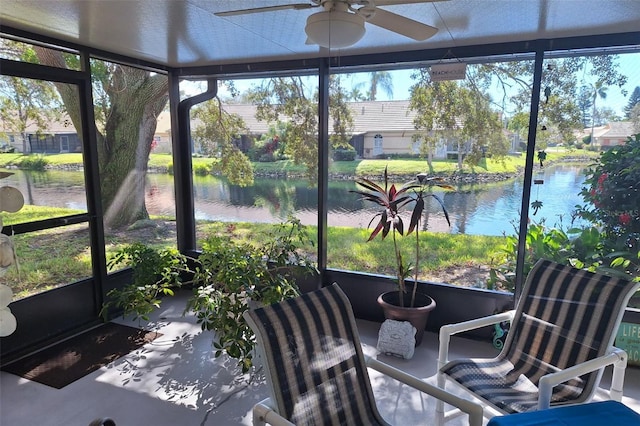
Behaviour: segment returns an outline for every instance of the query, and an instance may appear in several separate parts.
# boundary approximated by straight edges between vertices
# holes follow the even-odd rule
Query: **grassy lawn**
[[[22,160],[25,156],[19,153],[0,153],[0,168],[6,168],[12,166],[18,166]]]
[[[86,223],[13,236],[20,269],[10,266],[0,282],[10,286],[18,298],[77,281],[91,276],[91,266],[89,232]],[[421,236],[421,279],[435,280],[452,269],[471,266],[484,267],[494,264],[501,259],[500,250],[504,244],[504,237],[499,237],[443,234],[423,232]],[[366,242],[369,230],[344,227],[329,227],[328,232],[328,253],[329,267],[340,269],[393,275],[395,268],[393,256],[389,256],[391,240]],[[162,225],[157,228],[146,228],[117,232],[109,232],[106,237],[107,253],[112,253],[128,243],[139,242],[158,247],[176,247],[175,222],[154,217]],[[264,243],[268,237],[268,229],[273,225],[253,223],[198,222],[197,227],[198,242],[210,234],[231,236],[234,240],[253,244]],[[78,213],[70,210],[41,207],[25,206],[20,212],[3,215],[6,223],[19,223],[51,217]],[[300,248],[312,258],[316,258],[316,244]],[[414,240],[405,238],[402,242],[404,251],[410,254]],[[308,225],[307,229],[312,241],[317,241],[316,227]]]
[[[439,160],[433,162],[433,170],[428,170],[428,166],[426,160],[414,159],[376,159],[374,160],[360,160],[355,162],[352,173],[358,176],[374,176],[383,174],[385,167],[387,167],[390,174],[397,175],[414,175],[425,172],[434,173],[452,173],[458,170],[457,162],[454,160]],[[490,159],[484,159],[479,166],[471,167],[465,164],[463,166],[463,173],[516,173],[519,167],[524,167],[524,161],[516,157],[508,157],[501,161],[494,161]],[[334,162],[333,166],[342,162]],[[340,173],[346,173],[345,169]]]

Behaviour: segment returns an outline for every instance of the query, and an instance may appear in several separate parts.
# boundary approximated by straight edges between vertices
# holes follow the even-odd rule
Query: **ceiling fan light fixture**
[[[351,46],[360,40],[365,35],[364,18],[356,14],[342,11],[324,11],[310,15],[307,20],[305,31],[308,37],[315,43],[326,48],[341,48]]]

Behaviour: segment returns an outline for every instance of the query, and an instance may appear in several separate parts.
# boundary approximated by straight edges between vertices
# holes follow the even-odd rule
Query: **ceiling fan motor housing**
[[[323,47],[330,48],[341,48],[353,45],[361,39],[365,33],[365,19],[359,15],[345,11],[335,10],[330,11],[324,11],[313,14],[308,17],[305,31],[308,37],[315,43]]]

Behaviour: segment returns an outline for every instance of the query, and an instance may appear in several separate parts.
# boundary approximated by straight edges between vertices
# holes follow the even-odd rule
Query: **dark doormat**
[[[55,388],[60,389],[107,364],[135,350],[161,336],[162,334],[113,323],[108,323],[62,342],[3,367],[2,370]]]

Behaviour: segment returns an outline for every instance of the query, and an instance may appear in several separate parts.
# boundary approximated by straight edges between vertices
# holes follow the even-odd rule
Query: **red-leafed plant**
[[[429,178],[426,173],[419,174],[416,178],[404,184],[398,189],[394,183],[389,186],[388,171],[385,167],[383,186],[365,178],[358,178],[355,183],[365,190],[351,191],[362,196],[364,200],[372,202],[382,208],[370,221],[369,226],[376,223],[368,239],[369,242],[380,235],[383,240],[391,233],[393,242],[397,269],[396,273],[399,293],[399,302],[403,307],[406,290],[405,281],[413,270],[415,276],[411,296],[410,307],[414,306],[417,287],[420,254],[419,249],[419,224],[424,210],[426,197],[433,197],[441,206],[448,224],[450,225],[450,219],[442,199],[428,190],[432,185],[447,189],[455,189],[449,185],[442,183],[442,179],[438,177]],[[415,265],[405,264],[398,242],[398,236],[409,235],[415,230],[416,235],[415,250]],[[410,213],[409,225],[405,235],[403,213]]]

